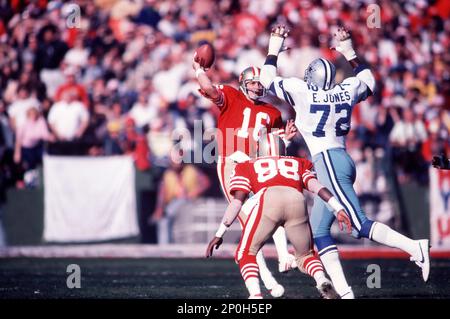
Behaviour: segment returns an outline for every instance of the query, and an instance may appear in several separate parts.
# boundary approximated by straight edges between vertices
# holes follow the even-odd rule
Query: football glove
[[[279,25],[273,29],[271,34],[270,37],[269,42],[268,55],[273,55],[278,56],[279,53],[288,49],[287,47],[283,46],[285,38],[289,35],[289,30],[283,25]]]
[[[346,29],[342,28],[338,28],[338,31],[334,35],[337,45],[334,49],[341,53],[346,59],[348,61],[352,60],[356,58],[356,53],[353,47],[352,41],[350,35]]]

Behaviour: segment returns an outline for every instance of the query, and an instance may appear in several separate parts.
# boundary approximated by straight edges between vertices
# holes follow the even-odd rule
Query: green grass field
[[[27,299],[32,298],[144,298],[169,299],[173,298],[184,299],[247,299],[247,293],[237,267],[232,259],[176,259],[172,258],[122,259],[68,259],[54,258],[50,259],[30,258],[2,258],[0,262],[0,298],[6,299],[13,298]],[[358,298],[450,298],[450,259],[433,259],[429,282],[425,284],[417,267],[406,259],[381,259],[379,260],[344,260],[343,265],[349,282]],[[293,299],[307,299],[319,297],[312,280],[296,270],[286,274],[274,273],[286,290],[284,298]],[[366,280],[369,275],[366,271],[369,264],[378,264],[381,268],[381,288],[367,289]],[[69,264],[78,264],[81,269],[81,288],[68,289],[66,283],[68,275],[66,271]],[[268,260],[269,267],[275,272],[276,268],[276,260]]]

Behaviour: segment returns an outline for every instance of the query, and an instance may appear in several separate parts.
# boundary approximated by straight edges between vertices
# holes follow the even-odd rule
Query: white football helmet
[[[307,68],[305,72],[304,80],[308,83],[316,86],[324,90],[329,90],[333,88],[335,83],[336,68],[331,62],[324,58],[320,58],[311,62]]]

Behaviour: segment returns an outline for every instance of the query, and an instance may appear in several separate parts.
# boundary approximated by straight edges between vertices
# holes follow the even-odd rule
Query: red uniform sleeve
[[[313,165],[309,160],[304,159],[300,159],[300,164],[299,166],[300,170],[299,172],[302,177],[302,182],[306,189],[308,189],[307,186],[310,179],[317,179],[316,174],[314,170]]]
[[[205,97],[218,106],[222,113],[223,112],[230,107],[229,106],[233,103],[233,102],[238,92],[238,91],[230,86],[226,85],[216,85],[214,86],[219,93],[219,97],[215,99],[206,94],[203,90],[199,89],[199,92]]]
[[[243,162],[245,163],[240,163],[236,165],[235,169],[231,176],[230,181],[230,194],[234,196],[234,192],[239,191],[237,190],[242,191],[248,194],[252,191],[252,189],[248,172],[248,162]]]
[[[236,99],[239,92],[234,88],[228,85],[217,85],[216,88],[220,93],[221,97],[221,103],[216,103],[221,110],[222,113],[228,109],[230,109],[233,103]]]

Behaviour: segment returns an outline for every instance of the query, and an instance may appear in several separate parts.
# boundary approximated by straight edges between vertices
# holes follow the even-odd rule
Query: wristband
[[[204,74],[205,72],[202,68],[198,68],[195,73],[197,78],[198,78],[200,74]]]
[[[278,56],[283,45],[284,39],[284,37],[280,36],[270,36],[269,42],[268,55],[273,55]]]
[[[340,203],[335,197],[332,197],[328,200],[327,205],[334,211],[332,212],[336,213],[341,210],[345,210],[343,206]]]
[[[222,238],[224,234],[228,229],[228,227],[222,223],[221,223],[218,230],[217,231],[215,235],[216,237],[221,238]]]
[[[343,54],[347,61],[350,61],[356,58],[357,58],[356,53],[353,49],[352,51],[348,51],[343,53]]]
[[[283,136],[283,141],[285,145],[286,150],[290,145],[292,141],[293,140],[288,140],[284,137]]]
[[[278,56],[276,55],[269,55],[266,57],[265,64],[266,65],[271,65],[275,67],[277,67],[277,60]]]
[[[343,54],[347,61],[350,61],[357,57],[350,38],[347,39],[340,42],[341,53]]]

